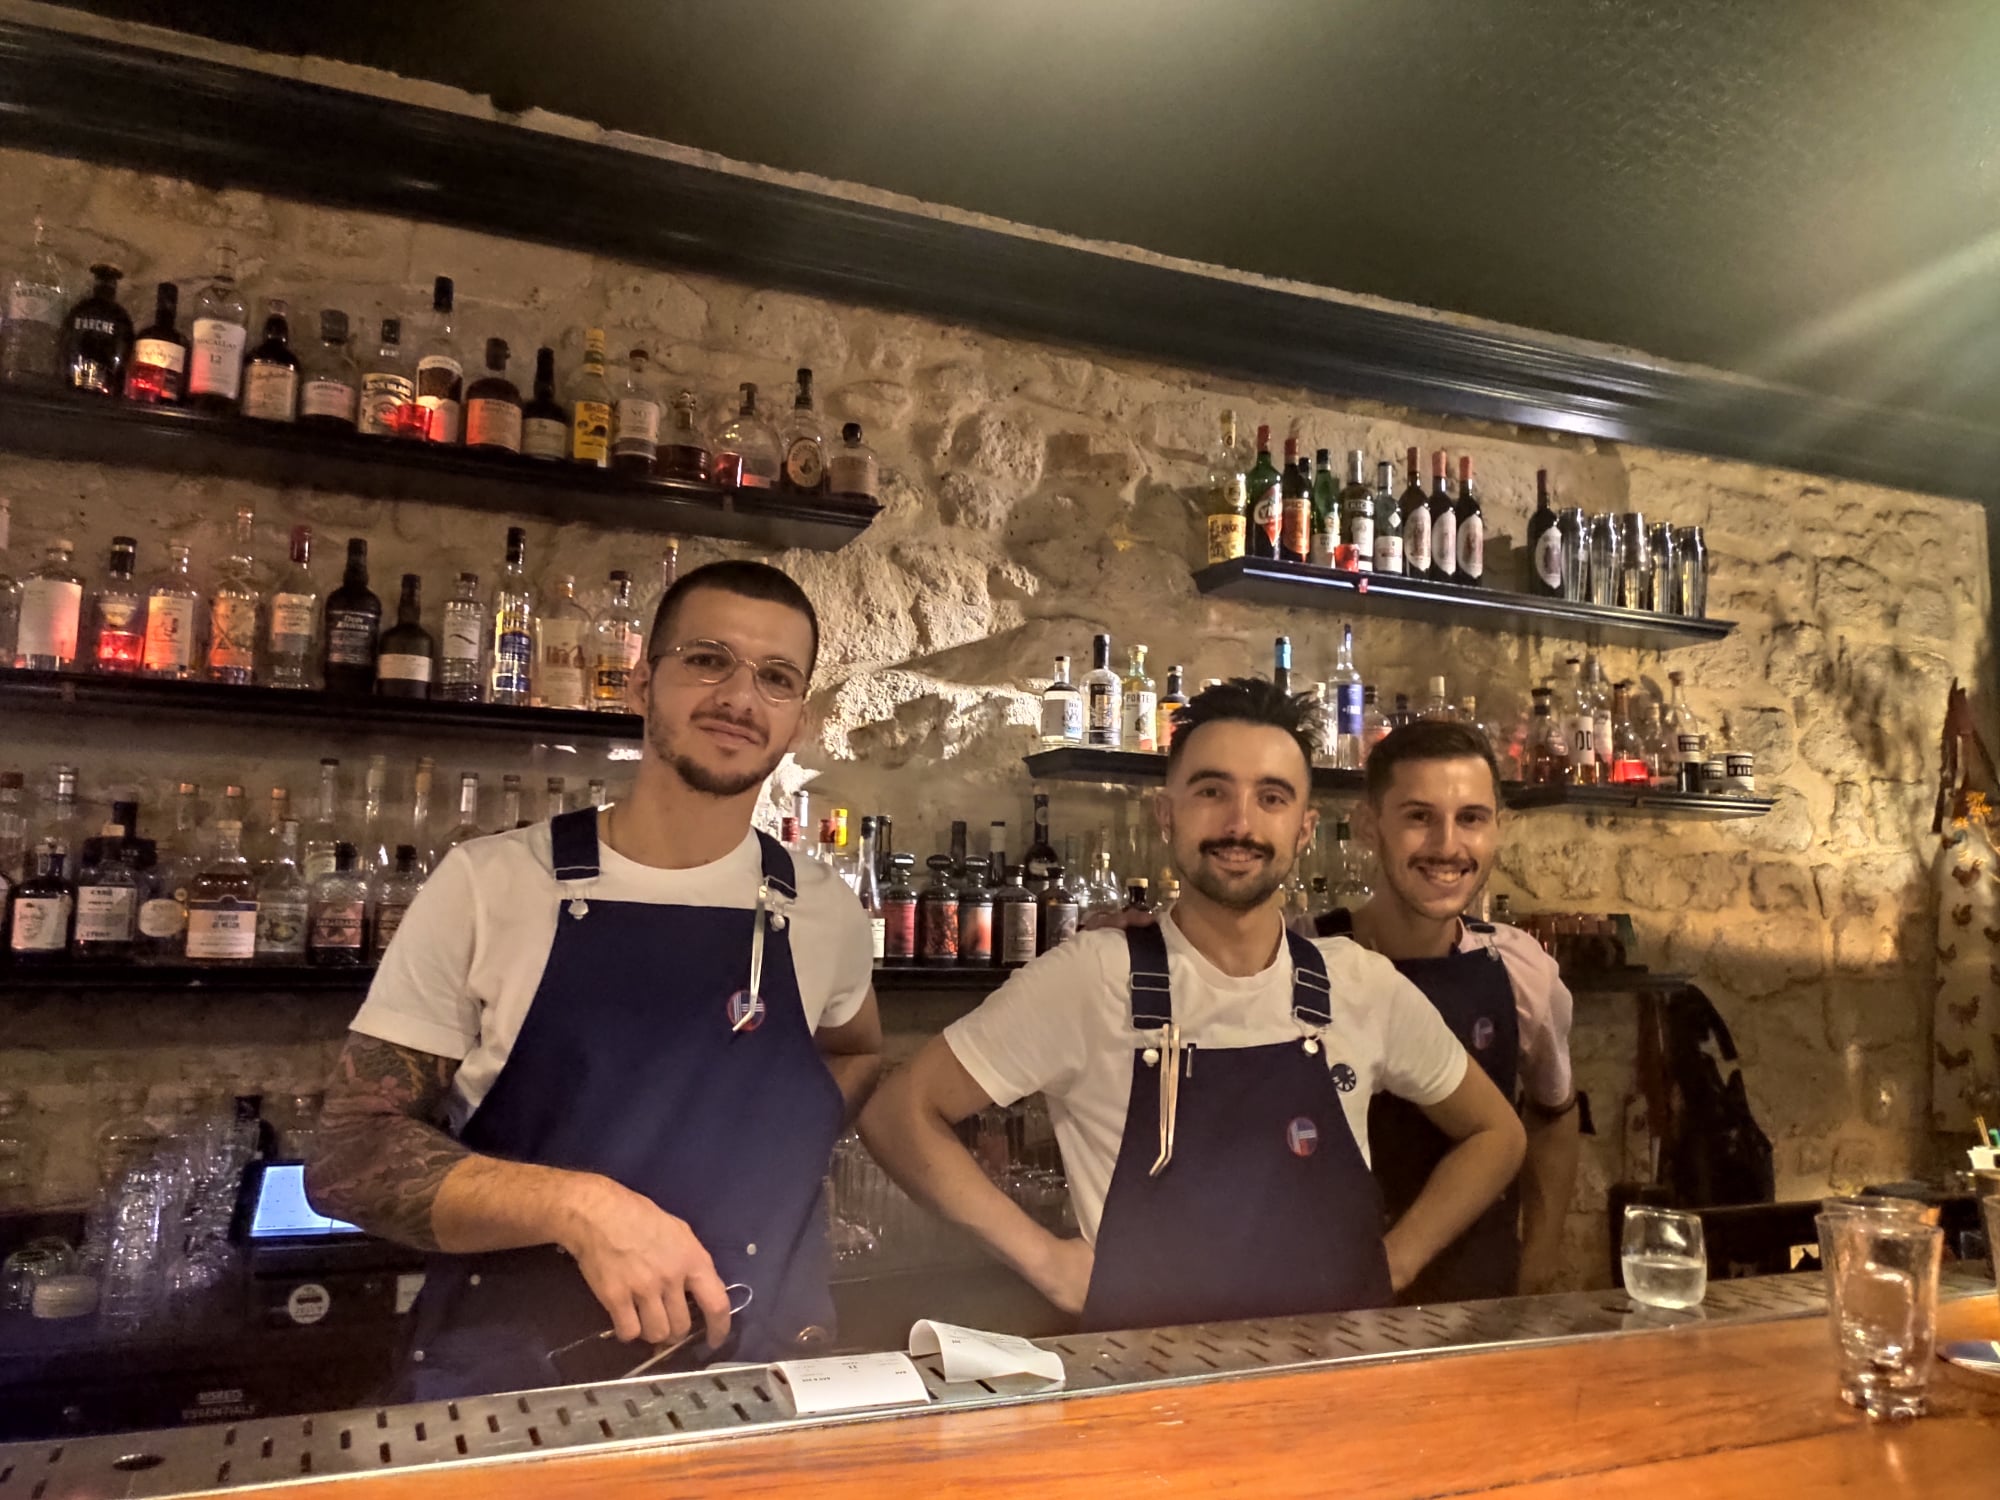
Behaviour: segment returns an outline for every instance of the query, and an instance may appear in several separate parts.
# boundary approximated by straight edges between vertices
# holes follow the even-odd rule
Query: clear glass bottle
[[[244,357],[248,344],[248,313],[236,283],[237,257],[234,247],[224,244],[214,250],[212,277],[195,295],[187,389],[189,404],[214,412],[234,412],[241,389]]]
[[[649,353],[643,347],[629,350],[625,371],[613,409],[612,426],[612,468],[645,477],[654,474],[657,464],[662,410],[649,373]]]
[[[62,319],[71,299],[68,270],[51,245],[39,209],[35,213],[32,245],[25,259],[8,279],[4,329],[0,329],[0,380],[9,384],[49,388],[57,384],[60,369]]]
[[[95,837],[84,840],[75,896],[76,905],[71,945],[74,956],[85,961],[129,962],[134,955],[142,881],[140,862],[142,846],[150,853],[150,842],[136,839],[137,802],[122,800],[113,803],[112,816]]]
[[[322,635],[321,676],[326,691],[359,694],[371,694],[375,687],[382,605],[369,586],[367,543],[363,538],[349,538],[342,585],[326,597]]]
[[[657,585],[645,590],[639,600],[638,615],[644,632],[649,634],[660,603],[677,579],[680,543],[677,538],[669,537],[665,542],[658,569]]]
[[[586,797],[587,805],[596,808],[604,808],[609,802],[607,782],[601,779],[593,778],[587,782]]]
[[[1380,707],[1378,689],[1372,685],[1364,685],[1362,693],[1363,702],[1362,715],[1362,756],[1364,767],[1369,753],[1390,733],[1390,726]]]
[[[261,341],[245,355],[242,383],[241,412],[246,418],[281,423],[296,421],[299,384],[299,361],[290,346],[288,304],[281,299],[268,300]]]
[[[1579,709],[1587,705],[1591,715],[1592,751],[1600,782],[1609,780],[1614,757],[1612,700],[1602,663],[1594,653],[1585,658],[1579,701]]]
[[[626,713],[626,687],[643,648],[644,632],[633,602],[631,577],[625,570],[614,570],[609,576],[609,588],[604,606],[590,628],[590,707],[601,712]]]
[[[877,502],[879,493],[880,481],[879,461],[874,449],[864,442],[861,424],[849,421],[841,428],[841,443],[827,454],[827,491],[831,496],[852,501]]]
[[[201,594],[190,578],[191,554],[188,544],[176,540],[168,543],[169,564],[148,595],[142,670],[147,677],[186,679],[195,676]]]
[[[288,821],[293,821],[288,787],[275,785],[270,789],[266,817],[261,829],[246,832],[245,849],[260,880],[275,858],[282,842],[283,826]]]
[[[1247,545],[1248,461],[1238,437],[1237,414],[1233,409],[1221,412],[1218,443],[1210,449],[1205,482],[1205,562],[1212,566],[1245,556]]]
[[[1110,634],[1098,634],[1093,637],[1093,667],[1080,684],[1085,707],[1085,743],[1092,748],[1120,749],[1123,725],[1122,684],[1110,665],[1111,639]]]
[[[28,1096],[22,1089],[0,1089],[0,1213],[12,1214],[26,1210],[34,1205],[40,1180],[42,1151],[35,1138]]]
[[[1329,682],[1333,690],[1334,729],[1335,737],[1329,747],[1332,763],[1336,768],[1358,770],[1364,762],[1364,685],[1353,658],[1353,630],[1351,624],[1343,623],[1341,642]]]
[[[554,709],[582,709],[588,706],[586,698],[586,650],[591,624],[588,612],[575,600],[575,576],[566,574],[557,577],[555,592],[537,612],[535,623],[537,651],[533,675],[535,705]]]
[[[1138,644],[1128,648],[1128,670],[1120,685],[1120,741],[1124,749],[1146,753],[1155,752],[1157,695],[1155,681],[1145,671],[1146,645]]]
[[[1055,658],[1052,680],[1041,695],[1041,724],[1040,743],[1044,749],[1084,743],[1084,710],[1082,696],[1076,685],[1069,680],[1070,657],[1063,655]]]
[[[464,391],[463,363],[458,350],[454,325],[454,285],[451,277],[439,276],[434,281],[432,316],[415,365],[416,402],[421,411],[424,439],[434,444],[451,445],[460,442]]]
[[[318,339],[309,344],[301,360],[301,382],[298,404],[298,419],[301,425],[342,432],[356,431],[360,407],[361,377],[350,339],[349,317],[343,310],[325,309],[320,314]]]
[[[389,827],[386,803],[388,772],[386,755],[378,753],[371,756],[364,778],[364,795],[361,832],[357,848],[362,873],[370,878],[388,869],[392,858],[389,842]]]
[[[520,451],[526,457],[547,461],[563,461],[568,455],[570,430],[567,413],[555,397],[555,351],[548,346],[538,348],[531,398],[521,407],[522,429]]]
[[[245,964],[254,961],[258,911],[255,876],[241,851],[242,823],[221,817],[212,826],[213,849],[188,891],[186,957],[196,963]]]
[[[434,863],[434,851],[431,832],[431,802],[435,772],[435,761],[430,757],[420,757],[416,763],[412,779],[412,796],[410,809],[403,826],[404,836],[415,854],[417,875],[421,878],[429,875]]]
[[[192,884],[201,867],[201,840],[198,823],[199,786],[186,780],[177,784],[174,831],[159,851],[154,876],[140,906],[138,921],[140,957],[173,963],[183,957],[188,902]]]
[[[90,832],[79,809],[78,774],[75,766],[65,763],[52,766],[53,790],[46,810],[38,821],[37,838],[50,841],[64,856],[63,874],[73,883],[79,873],[82,844]]]
[[[20,620],[22,584],[14,574],[9,560],[11,532],[11,503],[7,496],[0,495],[0,669],[13,667]]]
[[[795,401],[781,428],[782,482],[787,488],[799,493],[818,494],[827,489],[828,451],[825,429],[815,410],[812,369],[801,366],[796,373],[797,381]]]
[[[26,818],[22,811],[25,777],[20,771],[0,772],[0,900],[4,897],[24,875],[28,850]]]
[[[402,344],[402,319],[388,316],[380,321],[377,350],[361,380],[359,430],[365,435],[419,440],[424,434],[425,412],[417,403],[410,362]]]
[[[1700,793],[1706,790],[1705,770],[1707,737],[1705,727],[1687,702],[1685,691],[1685,674],[1679,671],[1669,672],[1670,698],[1664,717],[1664,726],[1671,737],[1675,753],[1675,788],[1683,792]]]
[[[9,953],[14,963],[53,963],[67,960],[74,905],[74,886],[64,873],[64,850],[51,839],[38,840],[31,853],[27,876],[14,888],[9,929]]]
[[[1526,745],[1527,753],[1526,776],[1531,784],[1557,784],[1569,782],[1572,772],[1568,731],[1553,714],[1553,689],[1544,686],[1531,689],[1532,709]]]
[[[871,951],[876,964],[883,962],[886,951],[886,919],[877,859],[876,837],[877,819],[871,815],[864,815],[861,821],[860,845],[854,869],[854,886],[861,905],[869,920],[871,932]]]
[[[22,585],[13,666],[19,669],[50,671],[69,670],[76,660],[84,582],[73,566],[74,548],[72,541],[59,537],[49,545],[43,563],[27,576]]]
[[[441,846],[446,852],[486,832],[479,820],[480,778],[477,772],[461,772],[458,805],[457,820],[444,836]]]
[[[1609,779],[1612,784],[1646,787],[1650,782],[1648,759],[1640,727],[1633,714],[1631,700],[1632,683],[1627,679],[1612,684],[1613,747]]]
[[[136,334],[124,381],[124,400],[137,404],[179,404],[185,392],[189,346],[188,341],[177,329],[179,290],[174,282],[157,283],[155,320]]]
[[[524,706],[530,703],[534,684],[535,632],[535,600],[525,575],[525,529],[517,527],[508,529],[505,564],[495,585],[489,619],[487,702]]]
[[[305,962],[309,916],[310,887],[300,864],[300,829],[297,821],[286,819],[280,826],[276,850],[258,879],[255,954],[260,962],[299,963]]]
[[[339,790],[340,760],[328,757],[321,760],[319,785],[312,813],[303,830],[303,872],[309,884],[333,868],[336,848],[343,838]]]
[[[568,811],[568,807],[565,778],[561,776],[549,776],[545,783],[542,820],[552,820]]]
[[[741,402],[737,415],[726,424],[716,437],[712,476],[717,483],[743,488],[768,488],[778,484],[781,468],[781,450],[776,431],[757,414],[757,385],[746,381],[740,385]]]
[[[419,867],[418,851],[412,844],[397,845],[392,868],[375,879],[372,898],[374,916],[369,952],[378,962],[387,950],[422,885],[423,875]]]
[[[1452,721],[1456,716],[1446,689],[1446,679],[1439,674],[1428,678],[1426,695],[1417,710],[1417,717],[1424,720],[1441,721]]]
[[[381,637],[377,669],[376,691],[379,695],[421,699],[430,697],[435,653],[432,637],[422,625],[421,575],[407,573],[402,575],[396,622]]]
[[[1584,785],[1598,785],[1601,778],[1595,752],[1596,745],[1594,708],[1585,689],[1581,658],[1569,657],[1564,660],[1562,670],[1556,680],[1552,709],[1559,731],[1566,736],[1571,781]]]
[[[510,351],[506,340],[490,336],[484,346],[485,373],[465,388],[465,440],[468,447],[518,454],[521,448],[523,427],[523,404],[518,386],[508,374]]]
[[[483,656],[486,633],[486,609],[479,595],[479,574],[461,571],[457,577],[451,597],[444,603],[438,665],[438,681],[434,696],[442,701],[479,702],[484,681]]]
[[[130,675],[138,672],[143,658],[146,597],[134,581],[136,542],[132,537],[113,537],[105,577],[92,596],[92,666],[99,674]]]
[[[612,395],[606,375],[606,342],[604,329],[591,327],[586,332],[584,353],[579,371],[572,381],[571,398],[570,457],[572,461],[602,469],[610,467],[612,417]]]
[[[121,394],[134,340],[133,326],[129,316],[117,299],[118,283],[123,273],[119,268],[106,262],[92,265],[93,291],[66,313],[63,328],[63,362],[61,386],[68,391],[115,398]]]
[[[254,683],[263,599],[256,582],[255,535],[255,513],[248,505],[237,508],[232,547],[218,574],[217,584],[209,600],[206,661],[206,675],[210,681],[239,685]]]
[[[309,903],[308,939],[307,960],[315,966],[355,967],[367,962],[367,916],[369,885],[354,845],[344,842],[337,844],[333,868],[312,882]]]
[[[500,811],[493,831],[497,833],[506,832],[527,826],[527,821],[523,815],[521,777],[515,773],[505,773],[502,777]]]
[[[267,618],[262,681],[267,686],[304,690],[315,685],[317,626],[319,611],[319,590],[311,569],[312,527],[301,524],[292,527],[288,566],[272,594]]]

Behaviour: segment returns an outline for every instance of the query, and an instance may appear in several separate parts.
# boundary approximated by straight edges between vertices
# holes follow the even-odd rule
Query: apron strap
[[[1311,940],[1287,928],[1286,939],[1294,969],[1292,1014],[1301,1023],[1315,1029],[1331,1026],[1330,981],[1322,955]]]
[[[600,873],[597,807],[588,807],[561,814],[551,820],[552,858],[554,877],[558,883],[596,880]]]
[[[1166,945],[1157,923],[1126,928],[1124,932],[1131,967],[1130,1008],[1132,1024],[1137,1030],[1157,1030],[1173,1023],[1173,1011]]]
[[[788,900],[796,900],[797,894],[793,858],[782,844],[761,830],[756,830],[760,845],[763,879],[778,893]]]

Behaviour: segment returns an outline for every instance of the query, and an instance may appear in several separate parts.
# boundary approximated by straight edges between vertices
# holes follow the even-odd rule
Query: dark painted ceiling
[[[348,0],[301,7],[226,0],[78,0],[84,7],[278,51],[336,56],[756,161],[848,179],[1058,229],[1770,376],[1869,400],[2000,422],[2000,8],[1993,0],[920,0]]]

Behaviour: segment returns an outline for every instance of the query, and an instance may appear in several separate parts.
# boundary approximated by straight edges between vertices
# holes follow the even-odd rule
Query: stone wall
[[[1149,644],[1156,674],[1178,661],[1192,680],[1267,669],[1272,636],[1289,633],[1305,676],[1330,668],[1339,617],[1208,602],[1193,592],[1200,457],[1224,407],[1316,446],[1398,456],[1408,443],[1476,456],[1497,583],[1517,579],[1535,469],[1546,466],[1567,501],[1705,526],[1713,558],[1711,612],[1741,622],[1724,642],[1670,653],[1606,650],[1606,671],[1663,692],[1669,667],[1688,671],[1693,705],[1735,745],[1750,747],[1779,807],[1763,820],[1712,824],[1543,813],[1510,816],[1500,879],[1520,909],[1629,910],[1647,963],[1694,971],[1736,1031],[1755,1109],[1777,1144],[1781,1195],[1889,1177],[1926,1161],[1932,902],[1928,892],[1930,778],[1947,682],[1972,676],[1986,646],[1988,584],[1983,517],[1972,504],[1281,389],[465,232],[11,151],[0,152],[0,263],[20,256],[37,203],[74,259],[113,258],[127,271],[127,307],[143,315],[156,279],[194,284],[219,238],[239,247],[248,292],[363,318],[417,312],[436,273],[456,277],[464,347],[501,334],[522,354],[548,342],[573,369],[587,323],[607,326],[614,349],[640,343],[718,419],[738,380],[783,394],[796,364],[812,365],[832,418],[860,420],[884,458],[884,516],[840,552],[775,554],[820,607],[826,636],[804,764],[820,801],[895,814],[898,846],[929,853],[954,817],[1025,826],[1036,694],[1055,653],[1085,654],[1093,630]],[[260,559],[272,574],[293,521],[312,522],[329,568],[345,535],[369,538],[378,594],[405,570],[425,576],[429,626],[451,573],[494,568],[509,516],[118,468],[0,458],[0,485],[13,498],[15,571],[63,534],[95,570],[114,532],[138,536],[142,569],[158,565],[169,536],[192,541],[202,581],[213,575],[237,503],[258,507]],[[42,1195],[75,1198],[85,1182],[84,1132],[121,1076],[168,1082],[217,1077],[286,1094],[320,1077],[345,1019],[344,1004],[80,996],[9,1003],[0,1040],[0,1080],[30,1087],[53,1145]],[[370,743],[297,731],[226,735],[211,727],[22,719],[0,725],[0,762],[39,778],[58,757],[80,762],[87,799],[135,784],[157,829],[175,778],[309,792],[319,754],[341,754],[352,789]],[[1393,694],[1440,669],[1488,715],[1510,716],[1576,646],[1563,641],[1364,618],[1355,622],[1363,676]],[[1573,1049],[1598,1122],[1573,1216],[1572,1276],[1602,1277],[1603,1185],[1630,1172],[1624,1126],[1634,1047],[1632,1000],[1580,1001]],[[561,571],[590,580],[656,552],[658,538],[529,521],[530,571],[543,586]],[[541,774],[604,775],[602,763],[544,748],[436,745],[444,803],[460,766],[527,771],[532,804]],[[1057,834],[1124,836],[1137,814],[1130,798],[1053,787]],[[419,746],[387,741],[399,797]],[[727,550],[695,537],[682,553],[692,563]]]

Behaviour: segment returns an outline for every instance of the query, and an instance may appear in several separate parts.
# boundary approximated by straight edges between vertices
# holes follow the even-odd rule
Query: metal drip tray
[[[1037,1341],[1063,1355],[1068,1388],[1048,1394],[1014,1395],[985,1382],[948,1386],[935,1359],[916,1361],[933,1399],[928,1408],[802,1419],[765,1367],[290,1417],[54,1442],[0,1445],[0,1500],[83,1500],[192,1494],[448,1463],[484,1463],[521,1455],[709,1440],[761,1431],[980,1407],[1011,1401],[1071,1399],[1104,1392],[1496,1348],[1555,1344],[1646,1331],[1661,1334],[1687,1325],[1766,1321],[1822,1314],[1826,1303],[1817,1273],[1712,1282],[1701,1310],[1679,1313],[1648,1310],[1613,1291],[1087,1335]],[[1945,1299],[1992,1294],[1991,1278],[1973,1266],[1947,1270],[1940,1293]]]

